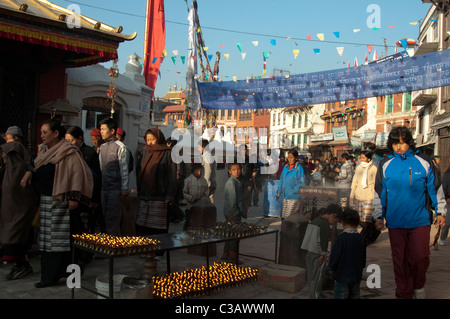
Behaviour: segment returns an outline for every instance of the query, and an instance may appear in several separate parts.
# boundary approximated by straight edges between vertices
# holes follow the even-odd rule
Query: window
[[[393,95],[387,95],[386,98],[385,112],[388,113],[392,113],[393,109]]]
[[[302,119],[301,115],[299,115],[298,126],[299,129],[301,127]]]
[[[292,135],[291,138],[291,146],[292,148],[295,144],[295,135]]]
[[[308,139],[308,135],[306,134],[304,134],[304,145],[307,145]]]
[[[274,113],[272,113],[272,125],[275,126],[276,124],[276,114]]]
[[[286,114],[287,113],[283,112],[283,124],[286,125]]]
[[[439,38],[438,21],[434,21],[431,27],[432,28],[432,32],[433,42],[438,42]]]
[[[403,111],[408,112],[411,110],[411,92],[407,92],[403,94],[403,100],[404,98],[403,105]]]
[[[281,113],[278,113],[278,126],[281,125]]]
[[[295,114],[292,118],[292,128],[295,128],[296,117]]]
[[[305,125],[303,126],[308,127],[308,116],[309,115],[305,114]]]

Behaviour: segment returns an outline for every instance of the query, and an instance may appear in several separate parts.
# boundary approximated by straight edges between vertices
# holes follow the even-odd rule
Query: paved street
[[[59,285],[41,289],[34,288],[34,284],[40,280],[40,260],[37,254],[31,254],[30,261],[34,270],[34,274],[22,279],[8,282],[4,279],[10,268],[4,265],[0,265],[0,299],[71,299],[71,290],[67,288],[65,280],[61,280]],[[395,299],[395,287],[393,269],[390,254],[390,245],[386,228],[376,242],[367,248],[367,265],[376,264],[380,266],[381,272],[381,288],[368,288],[364,278],[361,286],[361,299]],[[450,258],[450,241],[447,246],[441,246],[438,251],[431,248],[431,263],[427,274],[426,293],[427,298],[434,299],[450,299],[450,273],[448,269],[448,262]],[[308,299],[307,287],[296,293],[288,293],[263,286],[257,282],[222,290],[196,298],[201,300],[210,299],[261,299],[265,300],[300,299]],[[257,268],[270,263],[266,260],[253,258],[245,255],[257,256],[269,259],[274,259],[275,241],[275,235],[268,235],[241,241],[240,249],[242,265]],[[123,257],[114,259],[114,273],[138,278],[143,274],[145,259],[139,256]],[[189,254],[185,249],[171,252],[171,271],[182,271],[186,269],[200,267],[205,265],[205,258]],[[82,281],[82,285],[95,290],[95,280],[98,276],[107,274],[108,268],[108,259],[99,260],[95,258],[86,268]],[[262,198],[260,198],[260,207],[252,207],[247,222],[262,225],[266,225],[271,229],[281,230],[281,219],[273,217],[264,217],[262,209]],[[83,289],[75,289],[75,299],[97,299],[95,295]],[[217,255],[210,258],[210,265],[215,261],[220,262],[223,244],[217,244]],[[221,211],[222,203],[220,196],[216,196],[216,203],[218,220],[224,220]],[[164,259],[157,264],[157,270],[160,274],[164,274],[166,270],[166,260]],[[182,222],[177,224],[170,224],[170,232],[182,231]],[[327,299],[333,299],[332,290],[325,290],[324,294]],[[433,225],[431,232],[431,239],[433,239],[436,229]],[[366,279],[371,273],[364,273]],[[217,194],[222,194],[220,188]]]

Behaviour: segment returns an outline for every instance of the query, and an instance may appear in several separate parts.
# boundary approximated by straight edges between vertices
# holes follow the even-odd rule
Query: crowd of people
[[[57,284],[59,279],[66,276],[66,266],[71,263],[71,234],[86,232],[103,232],[112,235],[121,235],[122,203],[134,190],[130,189],[130,174],[136,173],[138,206],[134,223],[136,234],[142,236],[167,233],[176,208],[184,202],[187,206],[178,221],[185,219],[184,230],[189,228],[192,208],[206,200],[213,205],[217,187],[216,174],[217,166],[209,149],[207,140],[202,140],[198,146],[202,163],[173,163],[170,153],[176,142],[166,138],[159,128],[151,128],[145,132],[145,147],[133,156],[124,142],[126,134],[112,118],[105,118],[97,128],[89,132],[94,147],[86,145],[83,139],[84,133],[80,127],[66,127],[56,120],[45,121],[40,128],[42,143],[34,156],[21,142],[22,132],[16,125],[8,128],[4,140],[0,138],[1,155],[0,167],[3,194],[12,194],[1,198],[0,225],[0,240],[3,261],[12,265],[8,280],[20,279],[34,271],[27,259],[27,252],[36,240],[33,230],[38,232],[37,241],[41,258],[41,280],[34,286],[41,288]],[[319,215],[309,222],[304,241],[298,244],[306,251],[307,276],[311,299],[320,297],[323,273],[327,269],[333,272],[335,281],[335,297],[359,297],[359,283],[365,263],[366,247],[375,241],[384,227],[388,228],[397,287],[395,295],[399,298],[423,297],[426,271],[428,266],[430,225],[434,222],[442,229],[440,245],[445,245],[450,222],[444,218],[450,203],[450,168],[441,174],[439,157],[431,159],[417,150],[410,131],[405,127],[397,127],[390,132],[387,145],[389,152],[384,158],[376,155],[374,143],[366,143],[357,157],[344,153],[323,161],[319,159],[310,160],[294,150],[289,151],[286,159],[281,154],[278,171],[271,178],[280,179],[275,199],[281,202],[280,216],[282,220],[300,210],[301,187],[335,187],[348,191],[348,207],[332,205],[319,211]],[[260,174],[261,163],[251,159],[245,146],[238,150],[234,163],[227,164],[228,178],[224,186],[223,215],[228,222],[238,222],[247,217],[251,206],[258,206],[264,177]],[[328,251],[330,225],[340,221],[345,231],[336,239],[332,250]],[[225,242],[222,260],[236,260],[238,242]],[[75,259],[82,268],[93,259],[92,254],[78,252]]]
[[[169,223],[175,210],[180,213],[177,222],[185,218],[189,224],[189,208],[204,197],[213,204],[216,185],[216,165],[207,146],[209,141],[203,140],[199,147],[202,158],[202,163],[173,163],[171,156],[171,150],[177,141],[168,140],[158,128],[150,128],[145,133],[145,146],[134,156],[125,143],[126,132],[111,118],[106,118],[99,123],[99,128],[92,129],[89,133],[93,146],[85,144],[83,130],[76,126],[65,127],[58,120],[49,120],[42,123],[40,130],[41,143],[34,155],[23,145],[21,128],[12,125],[0,139],[1,149],[0,176],[2,195],[0,217],[0,256],[3,262],[12,265],[6,280],[20,279],[34,272],[27,258],[27,253],[34,244],[38,245],[41,263],[41,279],[34,287],[41,288],[56,285],[60,278],[67,277],[66,268],[72,261],[72,234],[86,233],[106,233],[110,235],[122,236],[123,205],[128,196],[137,193],[138,203],[134,222],[134,235],[145,236],[168,232]],[[82,269],[94,258],[93,254],[76,250],[76,261]],[[136,190],[130,187],[131,173],[136,174]],[[186,219],[184,213],[178,206],[187,199]]]
[[[328,269],[333,271],[335,282],[335,298],[347,297],[359,298],[359,283],[365,263],[365,248],[376,240],[386,224],[389,233],[396,285],[396,297],[401,298],[424,298],[425,275],[429,265],[429,257],[430,225],[434,224],[442,229],[439,245],[444,245],[448,235],[449,223],[445,216],[450,204],[449,169],[442,175],[440,168],[440,157],[436,156],[431,158],[416,149],[411,131],[406,127],[394,127],[389,135],[387,146],[389,152],[383,159],[375,153],[375,144],[368,142],[356,157],[346,153],[340,154],[339,158],[332,157],[323,163],[319,160],[310,161],[293,150],[289,152],[288,161],[281,157],[277,176],[280,180],[276,198],[282,201],[281,215],[282,220],[297,211],[301,196],[298,191],[304,186],[314,186],[333,187],[348,190],[348,206],[336,212],[336,207],[328,207],[320,211],[318,216],[309,224],[301,247],[306,250],[307,277],[311,298],[319,298],[324,272],[326,268],[325,257],[330,255],[328,248],[329,226],[341,220],[345,232],[335,241]],[[352,266],[346,258],[352,258]],[[358,230],[359,237],[353,235]]]

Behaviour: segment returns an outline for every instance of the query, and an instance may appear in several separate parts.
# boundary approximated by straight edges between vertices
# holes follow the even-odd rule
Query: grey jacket
[[[100,166],[102,173],[102,191],[116,191],[129,192],[129,181],[127,147],[120,141],[114,137],[109,139],[100,147],[99,158]]]
[[[353,165],[350,160],[348,160],[341,166],[337,183],[336,181],[336,186],[341,187],[346,187],[350,188],[351,186],[354,173]]]
[[[246,211],[243,199],[243,192],[241,182],[233,176],[230,176],[225,185],[224,192],[224,215],[227,221],[240,221],[241,217],[247,218]]]

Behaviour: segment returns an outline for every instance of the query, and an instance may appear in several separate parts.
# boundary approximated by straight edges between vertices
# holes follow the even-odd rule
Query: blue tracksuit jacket
[[[300,191],[299,187],[305,185],[304,180],[304,174],[302,166],[298,163],[295,163],[294,167],[289,171],[289,164],[286,164],[283,169],[280,178],[279,187],[277,193],[283,199],[291,199],[300,200]]]
[[[395,228],[410,229],[431,224],[432,218],[432,209],[437,213],[446,214],[445,202],[445,198],[442,187],[438,178],[436,178],[435,168],[428,157],[420,152],[409,149],[405,154],[391,153],[380,163],[375,186],[376,196],[381,201],[382,215],[385,219],[387,228]]]

